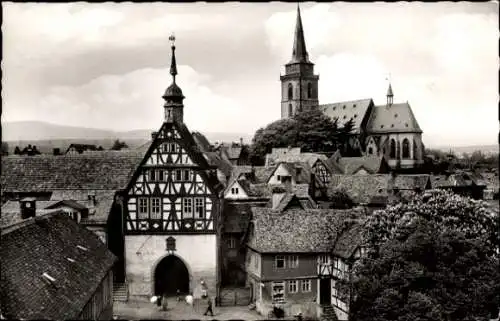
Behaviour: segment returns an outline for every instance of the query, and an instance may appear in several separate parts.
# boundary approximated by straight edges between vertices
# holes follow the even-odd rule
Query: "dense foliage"
[[[328,199],[330,203],[330,208],[335,209],[349,209],[353,207],[355,205],[353,200],[350,197],[344,190],[340,189],[328,189],[327,194]]]
[[[113,146],[109,149],[114,150],[120,150],[124,148],[128,148],[128,145],[124,142],[122,142],[118,139],[114,141]]]
[[[253,160],[261,160],[276,147],[300,147],[303,152],[313,152],[332,153],[339,148],[347,149],[347,142],[349,135],[353,129],[353,124],[352,120],[346,122],[343,126],[339,127],[336,120],[334,121],[318,110],[310,111],[299,113],[292,118],[279,120],[257,130],[253,138],[250,152]]]
[[[370,250],[368,257],[358,262],[354,268],[350,286],[352,290],[351,316],[353,320],[451,320],[486,320],[497,312],[500,300],[500,279],[498,247],[499,226],[498,221],[498,214],[488,208],[486,203],[466,198],[444,191],[434,191],[430,194],[411,196],[397,204],[389,206],[386,210],[377,211],[369,218],[367,238]]]

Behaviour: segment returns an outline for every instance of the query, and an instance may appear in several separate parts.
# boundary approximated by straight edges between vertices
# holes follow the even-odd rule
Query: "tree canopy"
[[[498,311],[498,303],[500,299],[500,281],[498,242],[499,231],[498,214],[488,208],[486,203],[459,196],[446,191],[434,191],[430,194],[413,195],[380,211],[376,211],[367,221],[367,240],[370,250],[368,256],[357,263],[354,268],[351,286],[353,299],[351,303],[350,312],[352,320],[444,320],[487,320]]]
[[[115,139],[113,146],[112,145],[111,150],[120,150],[124,148],[128,148],[128,146],[125,142],[121,142],[118,138],[116,141]]]
[[[353,122],[351,119],[341,127],[338,126],[337,120],[332,120],[319,110],[313,109],[314,110],[298,113],[293,118],[279,120],[257,130],[253,138],[250,152],[253,159],[263,159],[266,154],[271,152],[272,148],[281,147],[300,147],[303,152],[321,152],[328,153],[336,151],[340,147],[346,145],[349,135],[353,129]]]

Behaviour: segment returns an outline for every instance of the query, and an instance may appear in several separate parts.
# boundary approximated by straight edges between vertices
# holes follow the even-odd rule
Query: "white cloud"
[[[441,10],[428,10],[429,6],[421,5],[382,5],[375,8],[369,4],[318,4],[304,10],[302,17],[306,36],[322,34],[321,38],[312,36],[314,46],[309,46],[309,38],[305,38],[311,60],[316,63],[316,71],[320,76],[319,93],[320,103],[372,97],[376,104],[384,103],[387,86],[386,76],[390,73],[395,93],[395,101],[409,101],[424,132],[424,139],[429,145],[453,143],[462,145],[482,143],[493,143],[498,137],[498,56],[498,14],[457,12],[449,13],[445,8]],[[291,11],[273,14],[265,24],[271,51],[282,58],[284,63],[289,59],[296,13]]]
[[[4,111],[4,117],[10,120],[23,119],[24,114],[29,111],[36,120],[79,126],[83,124],[90,127],[101,128],[112,128],[120,130],[126,130],[146,128],[157,128],[163,121],[163,101],[161,97],[164,91],[171,83],[171,78],[167,70],[161,69],[143,69],[122,75],[104,75],[81,86],[74,87],[66,86],[51,87],[44,97],[39,97],[38,105],[24,106],[23,110],[8,109]],[[235,119],[241,111],[241,105],[230,98],[221,96],[209,89],[206,82],[210,77],[198,73],[190,67],[180,65],[178,69],[177,83],[182,89],[186,98],[184,112],[185,121],[191,129],[206,131],[238,132],[240,125],[234,122],[221,122],[222,118]],[[135,124],[132,129],[129,124]]]

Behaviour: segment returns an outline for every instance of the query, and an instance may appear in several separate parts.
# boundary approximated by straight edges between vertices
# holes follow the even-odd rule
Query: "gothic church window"
[[[293,115],[293,111],[292,104],[289,104],[288,107],[288,113],[289,117],[292,117]]]
[[[372,155],[373,153],[373,148],[371,147],[369,147],[368,152],[368,154]]]
[[[290,84],[288,86],[288,100],[292,100],[293,98],[293,86],[294,85]]]
[[[392,159],[396,158],[396,143],[394,139],[391,139],[390,144],[390,158]]]
[[[409,141],[406,137],[403,141],[402,152],[402,157],[403,159],[407,159],[410,158],[410,146]]]
[[[312,84],[310,83],[308,83],[307,91],[308,95],[308,98],[312,98],[313,97],[312,90]]]

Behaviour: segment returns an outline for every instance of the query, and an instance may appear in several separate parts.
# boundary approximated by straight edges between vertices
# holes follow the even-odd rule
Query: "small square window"
[[[276,268],[280,269],[285,268],[285,257],[282,255],[277,255],[275,259],[275,262]]]

